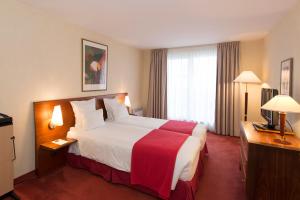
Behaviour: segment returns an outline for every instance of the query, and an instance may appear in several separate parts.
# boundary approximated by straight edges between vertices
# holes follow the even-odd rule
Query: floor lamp
[[[244,117],[244,121],[247,121],[248,107],[248,84],[254,84],[261,83],[261,80],[251,71],[244,71],[232,82],[238,83],[242,83],[246,84],[245,99],[245,106]]]

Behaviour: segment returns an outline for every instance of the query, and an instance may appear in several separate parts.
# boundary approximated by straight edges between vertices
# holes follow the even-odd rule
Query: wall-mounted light
[[[130,99],[128,95],[126,96],[125,97],[125,103],[124,101],[125,106],[130,107],[131,107]]]
[[[124,103],[127,108],[129,113],[130,113],[130,109],[131,105],[129,96],[127,95],[126,94]]]
[[[63,121],[61,107],[62,106],[58,105],[54,107],[51,120],[49,124],[49,128],[52,129],[53,129],[57,126],[61,126],[63,125]]]

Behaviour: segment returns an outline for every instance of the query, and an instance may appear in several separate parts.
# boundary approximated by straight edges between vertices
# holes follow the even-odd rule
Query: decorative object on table
[[[49,123],[49,127],[50,129],[54,129],[57,126],[61,126],[63,125],[63,121],[61,107],[62,106],[58,105],[54,107],[51,119]]]
[[[285,132],[285,127],[286,117],[286,113],[300,113],[300,105],[291,97],[287,95],[277,95],[269,101],[264,105],[260,108],[267,110],[279,112],[280,116],[280,134],[282,138],[274,140],[276,142],[281,144],[288,145],[291,143],[287,141],[286,142],[285,136],[284,138]]]
[[[280,94],[283,95],[287,95],[292,96],[292,86],[293,76],[292,78],[293,72],[293,58],[289,58],[281,62],[281,70],[280,87]]]
[[[261,80],[251,71],[244,71],[233,81],[236,83],[244,83],[246,85],[245,98],[245,106],[244,121],[247,121],[248,105],[248,84],[262,83],[261,82]]]
[[[129,114],[131,114],[131,109],[130,111],[131,106],[130,99],[128,95],[127,96],[126,94],[124,103],[128,110]]]
[[[108,60],[108,46],[83,39],[82,40],[82,91],[93,91],[106,90],[107,88],[107,82]]]

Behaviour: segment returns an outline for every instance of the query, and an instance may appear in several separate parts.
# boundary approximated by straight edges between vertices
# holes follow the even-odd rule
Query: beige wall
[[[280,75],[281,61],[292,57],[294,58],[293,87],[293,96],[296,101],[300,102],[300,80],[298,76],[300,73],[300,34],[300,1],[278,24],[274,26],[270,33],[265,40],[266,54],[264,62],[263,75],[264,80],[272,87],[275,88],[280,89]],[[291,119],[298,135],[300,138],[300,114],[288,114],[289,119]]]
[[[108,38],[74,25],[65,23],[59,18],[44,13],[14,0],[0,0],[0,42],[1,46],[0,51],[0,89],[1,93],[0,104],[0,112],[6,113],[14,117],[14,133],[16,137],[16,147],[17,159],[14,164],[15,168],[15,178],[35,169],[34,158],[34,137],[33,102],[35,101],[70,97],[87,96],[110,93],[125,92],[129,92],[133,107],[142,106],[141,90],[143,89],[140,84],[142,72],[142,51],[119,43]],[[94,41],[109,45],[108,59],[108,90],[101,92],[81,92],[81,37]]]
[[[145,113],[146,113],[147,107],[148,98],[149,82],[150,69],[151,55],[151,50],[144,50],[143,53],[143,67],[142,84],[142,104],[144,112]]]
[[[264,56],[264,41],[262,38],[261,40],[247,41],[242,41],[240,44],[240,71],[251,70],[262,80],[262,71]],[[261,84],[248,84],[248,121],[261,121],[260,113],[261,97]],[[245,85],[240,85],[240,103],[241,107],[240,108],[241,118],[243,121],[244,111],[244,101]]]

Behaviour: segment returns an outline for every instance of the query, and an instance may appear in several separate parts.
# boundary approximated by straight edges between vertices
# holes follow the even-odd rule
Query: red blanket
[[[164,130],[155,129],[153,130],[134,144],[132,153],[131,166],[131,184],[134,184],[144,186],[158,193],[159,197],[164,199],[168,199],[170,195],[173,175],[177,154],[180,148],[185,141],[188,137],[188,135],[178,133]]]
[[[187,135],[192,135],[193,131],[193,130],[197,124],[198,123],[192,122],[181,121],[173,120],[169,120],[169,121],[162,125],[159,129],[165,130],[172,131],[180,133],[189,134]]]

